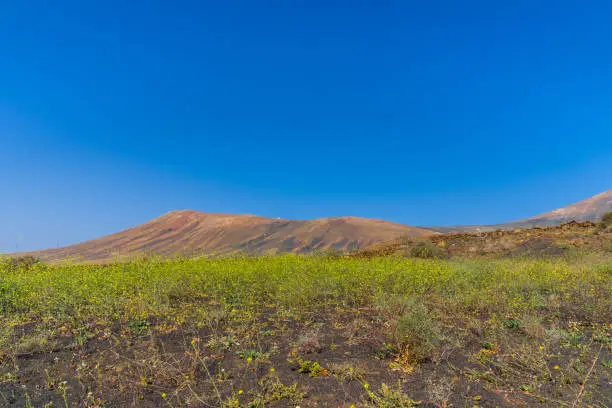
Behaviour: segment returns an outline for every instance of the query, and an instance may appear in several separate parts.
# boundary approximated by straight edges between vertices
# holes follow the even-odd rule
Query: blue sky
[[[612,1],[546,1],[257,1],[54,1],[8,0],[0,3],[0,251],[25,250],[71,244],[139,224],[174,208],[300,219],[344,215],[381,218],[414,225],[482,224],[520,219],[577,201],[612,187]]]

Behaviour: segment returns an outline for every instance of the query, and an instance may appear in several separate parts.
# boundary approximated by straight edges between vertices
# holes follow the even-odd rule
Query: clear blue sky
[[[13,251],[65,245],[111,233],[148,220],[174,208],[301,219],[345,215],[381,218],[416,225],[483,224],[519,219],[574,202],[612,187],[612,2],[603,1],[353,1],[58,1],[4,0],[0,8],[0,250]]]

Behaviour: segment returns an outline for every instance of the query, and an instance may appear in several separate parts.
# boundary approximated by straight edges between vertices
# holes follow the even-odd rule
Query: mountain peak
[[[607,212],[612,210],[612,189],[597,194],[591,197],[558,209],[529,218],[524,221],[533,222],[538,222],[547,225],[552,225],[569,221],[597,221]]]
[[[436,234],[428,230],[385,221],[350,216],[301,221],[267,218],[249,214],[243,215],[209,213],[192,210],[175,210],[164,214],[148,222],[111,235],[67,247],[36,252],[35,254],[47,260],[59,260],[69,258],[75,258],[86,261],[102,261],[115,259],[119,256],[131,256],[144,252],[164,255],[187,254],[203,252],[219,254],[225,254],[237,252],[254,252],[258,253],[279,252],[307,253],[316,250],[335,249],[340,250],[364,248],[375,243],[393,239],[403,235],[409,235],[417,237]]]

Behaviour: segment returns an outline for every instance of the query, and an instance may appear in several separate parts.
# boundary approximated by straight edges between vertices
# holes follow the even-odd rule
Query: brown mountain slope
[[[580,250],[603,251],[609,253],[612,249],[612,231],[598,229],[597,224],[589,221],[583,222],[570,221],[556,226],[524,228],[481,232],[441,234],[424,238],[437,247],[438,256],[444,257],[451,256],[469,257],[488,256],[514,256],[519,255],[542,256],[556,256],[568,254],[573,250]],[[367,257],[410,254],[410,249],[414,246],[419,244],[419,240],[409,239],[395,239],[385,242],[377,243],[352,255],[356,257]]]
[[[48,261],[70,259],[88,261],[103,261],[144,253],[153,253],[163,255],[192,254],[196,252],[223,254],[238,252],[249,252],[266,253],[287,252],[306,253],[314,250],[335,249],[342,250],[362,248],[383,241],[406,235],[417,237],[435,234],[431,231],[385,221],[353,217],[327,218],[308,221],[295,221],[265,218],[251,215],[235,215],[213,214],[185,210],[187,211],[173,211],[146,223],[120,232],[97,239],[66,247],[35,252],[34,254]]]
[[[589,198],[573,204],[524,220],[531,225],[557,225],[563,222],[574,221],[582,222],[587,221],[596,222],[607,212],[612,211],[612,190],[608,190]]]
[[[430,230],[443,233],[484,232],[500,229],[504,230],[537,226],[542,227],[559,225],[562,223],[572,221],[583,222],[587,221],[596,222],[607,212],[612,211],[612,190],[608,190],[586,199],[570,205],[542,214],[527,219],[511,222],[491,225],[473,226],[430,227],[422,227]]]

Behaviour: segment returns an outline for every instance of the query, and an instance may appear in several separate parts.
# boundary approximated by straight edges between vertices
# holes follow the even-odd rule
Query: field
[[[13,265],[5,261],[0,268],[0,406],[33,407],[328,407],[609,407],[612,402],[612,256],[603,252],[574,254],[570,257],[430,260],[395,256],[366,258],[297,255],[206,259],[143,260],[105,265]]]

